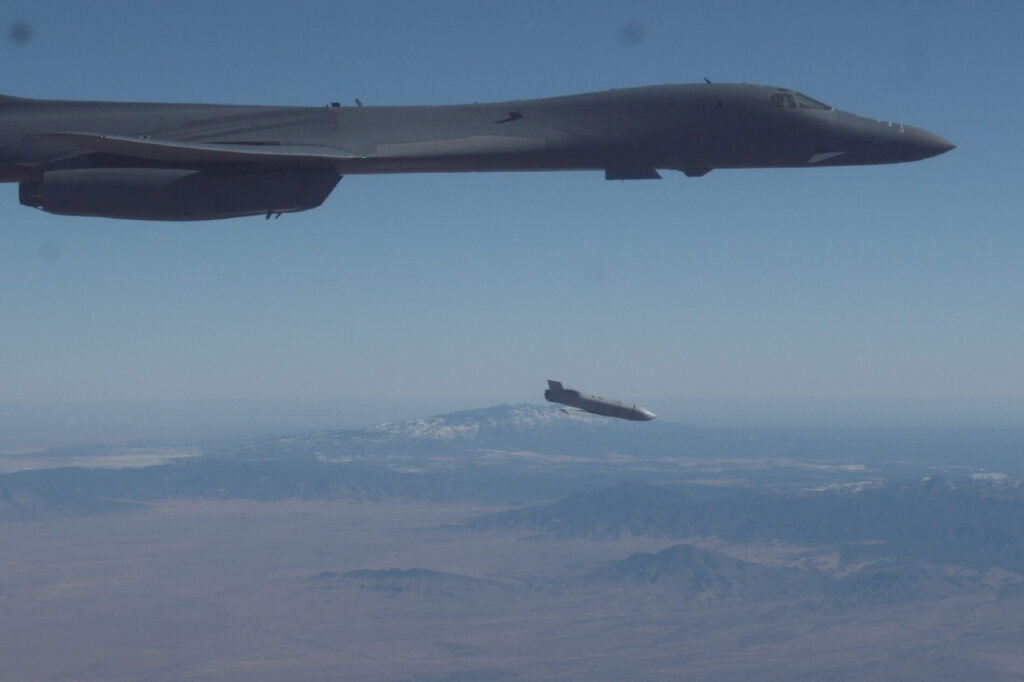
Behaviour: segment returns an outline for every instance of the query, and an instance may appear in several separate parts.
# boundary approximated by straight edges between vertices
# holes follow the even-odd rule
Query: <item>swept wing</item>
[[[30,135],[26,139],[54,143],[83,150],[147,160],[180,164],[218,164],[253,163],[294,167],[309,167],[329,165],[336,161],[357,158],[352,154],[334,147],[319,145],[250,144],[185,142],[83,132],[55,132]]]

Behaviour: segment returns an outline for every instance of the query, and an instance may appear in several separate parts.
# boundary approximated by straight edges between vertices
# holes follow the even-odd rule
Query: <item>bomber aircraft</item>
[[[718,168],[815,167],[905,162],[928,158],[952,149],[955,145],[926,130],[846,113],[790,89],[750,84],[706,83],[648,86],[552,98],[438,106],[350,106],[300,107],[57,101],[0,96],[0,182],[18,182],[20,203],[55,214],[155,220],[200,220],[301,211],[320,206],[344,174],[424,172],[586,170],[603,171],[607,179],[658,179],[658,169],[674,169],[694,178]]]

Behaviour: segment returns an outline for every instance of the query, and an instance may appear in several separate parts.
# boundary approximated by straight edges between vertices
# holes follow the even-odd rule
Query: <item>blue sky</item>
[[[1000,423],[1024,424],[1024,229],[1024,145],[1021,134],[1024,3],[848,2],[189,2],[5,2],[0,10],[0,92],[25,97],[309,105],[360,98],[365,104],[450,103],[547,96],[654,83],[747,81],[792,87],[844,110],[924,127],[957,143],[954,152],[915,164],[842,169],[717,171],[698,179],[671,172],[658,182],[606,182],[599,173],[355,176],[345,177],[322,208],[273,221],[251,218],[205,223],[154,223],[59,217],[18,206],[16,184],[0,185],[0,401],[10,430],[20,410],[56,404],[137,404],[320,401],[338,409],[314,411],[321,427],[345,426],[406,410],[538,400],[546,377],[647,404],[680,421],[702,416],[728,422],[730,405],[821,405],[874,404],[899,417],[941,403],[936,420],[955,419],[953,405],[992,412]],[[352,410],[360,399],[378,409]]]

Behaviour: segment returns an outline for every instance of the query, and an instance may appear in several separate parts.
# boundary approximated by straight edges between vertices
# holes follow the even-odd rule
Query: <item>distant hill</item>
[[[891,605],[960,595],[985,593],[992,595],[1000,593],[1000,586],[988,584],[983,573],[957,573],[927,562],[908,563],[890,560],[882,560],[859,566],[853,571],[821,571],[799,568],[770,566],[736,559],[719,552],[704,550],[684,544],[674,546],[657,553],[637,553],[622,561],[612,563],[594,572],[593,577],[621,585],[628,585],[650,591],[663,591],[675,598],[710,600],[738,600],[752,602],[775,602],[793,600],[824,601],[839,606]],[[1014,581],[1014,588],[1023,585]]]
[[[642,599],[720,602],[825,604],[839,608],[858,608],[871,605],[889,606],[968,595],[1009,596],[1020,594],[1024,580],[1019,574],[963,570],[924,562],[874,561],[849,570],[824,570],[770,565],[738,559],[721,552],[702,549],[689,544],[677,544],[655,553],[637,552],[621,560],[611,561],[587,568],[565,567],[556,574],[505,576],[499,579],[483,579],[461,574],[417,568],[372,570],[324,571],[304,579],[309,586],[324,590],[355,589],[376,592],[397,598],[423,598],[460,603],[510,602],[530,595],[547,594],[554,598],[577,593],[620,594],[629,599]]]
[[[594,578],[615,583],[668,591],[674,595],[690,599],[718,600],[735,599],[747,601],[779,601],[788,599],[816,597],[821,594],[824,580],[821,574],[803,569],[774,567],[736,559],[719,552],[704,550],[681,543],[657,553],[636,553],[621,561],[612,563],[593,572]]]

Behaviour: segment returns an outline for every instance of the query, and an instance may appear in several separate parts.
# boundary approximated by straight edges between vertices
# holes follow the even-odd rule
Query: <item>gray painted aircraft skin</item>
[[[704,83],[640,87],[554,98],[439,106],[361,106],[293,107],[57,101],[0,96],[0,182],[20,182],[20,202],[56,214],[163,220],[195,220],[301,211],[320,205],[344,174],[424,172],[586,170],[604,171],[607,179],[657,179],[659,169],[673,169],[698,177],[713,169],[839,166],[906,162],[928,158],[952,149],[955,145],[926,130],[846,113],[787,89],[760,85]]]
[[[597,396],[583,394],[576,390],[563,386],[561,382],[552,380],[547,381],[549,387],[544,393],[545,399],[550,402],[555,402],[593,414],[635,421],[649,421],[657,417],[653,412],[635,405],[626,405],[618,401],[607,399]]]

